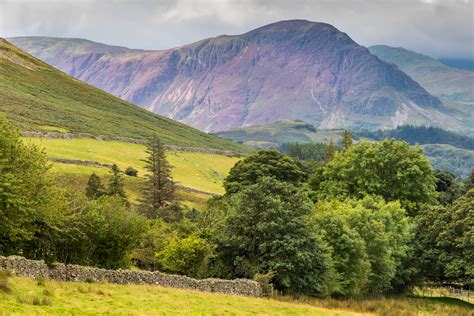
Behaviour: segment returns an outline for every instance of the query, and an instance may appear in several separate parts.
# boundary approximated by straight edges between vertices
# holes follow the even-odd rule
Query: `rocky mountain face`
[[[455,129],[464,127],[462,116],[455,109],[446,107],[441,100],[429,93],[415,81],[392,64],[386,62],[371,54],[368,49],[355,43],[348,35],[327,24],[296,20],[277,22],[240,35],[209,38],[189,45],[162,51],[142,51],[104,45],[83,40],[27,37],[10,39],[14,44],[77,78],[154,112],[185,123],[205,131],[221,131],[239,127],[270,123],[282,119],[302,120],[319,128],[379,129],[406,124],[426,124]]]

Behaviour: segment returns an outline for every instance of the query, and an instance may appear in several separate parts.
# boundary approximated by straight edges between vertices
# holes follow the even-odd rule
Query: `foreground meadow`
[[[458,300],[445,298],[400,297],[360,300],[348,300],[278,297],[274,299],[242,297],[167,288],[145,285],[121,285],[97,283],[62,282],[49,280],[37,281],[21,277],[9,277],[6,289],[0,290],[0,315],[88,315],[109,314],[132,315],[342,315],[471,315],[474,310],[471,305]]]

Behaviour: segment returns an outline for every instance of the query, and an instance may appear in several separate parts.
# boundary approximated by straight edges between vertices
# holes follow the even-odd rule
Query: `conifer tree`
[[[145,183],[143,192],[143,196],[141,200],[144,214],[151,218],[157,218],[160,214],[160,210],[169,205],[173,198],[175,190],[175,184],[172,178],[170,165],[166,159],[164,147],[157,136],[154,136],[147,145],[148,158],[144,160],[146,164],[145,168],[148,172]]]
[[[112,196],[115,195],[119,196],[125,199],[126,199],[126,195],[124,191],[124,186],[123,179],[121,173],[121,171],[118,166],[114,164],[112,167],[112,176],[109,182],[108,190],[108,194]]]
[[[105,189],[99,177],[94,173],[92,173],[89,178],[87,183],[86,190],[86,196],[90,199],[95,199],[105,194]]]
[[[325,148],[324,155],[325,162],[327,162],[331,161],[334,157],[335,151],[336,153],[336,147],[334,143],[331,138],[329,143],[327,144]]]
[[[353,143],[352,137],[352,133],[348,130],[345,130],[344,129],[342,142],[344,149],[348,149]]]

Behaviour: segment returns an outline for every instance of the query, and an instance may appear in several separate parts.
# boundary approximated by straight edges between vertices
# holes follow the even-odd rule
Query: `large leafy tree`
[[[167,161],[164,148],[158,137],[154,136],[147,146],[148,157],[145,161],[146,165],[145,167],[148,171],[144,188],[143,189],[143,196],[141,201],[144,212],[149,218],[155,218],[160,215],[160,210],[170,204],[174,196],[175,186],[171,173],[171,166]]]
[[[368,292],[379,292],[389,289],[394,285],[402,284],[404,280],[396,280],[405,276],[402,263],[409,255],[412,234],[411,227],[403,209],[398,202],[385,203],[383,200],[366,197],[361,201],[352,200],[344,202],[333,201],[329,202],[320,202],[316,205],[315,214],[313,220],[317,229],[321,230],[325,240],[330,247],[335,269],[339,276],[339,283],[336,294],[347,296],[357,295]]]
[[[261,177],[255,183],[242,188],[240,192],[231,197],[234,211],[229,217],[225,235],[221,243],[221,257],[232,271],[231,276],[251,278],[257,274],[274,273],[272,282],[277,289],[286,292],[302,293],[320,295],[327,293],[328,277],[330,269],[328,264],[326,250],[317,236],[311,232],[308,219],[312,209],[312,204],[308,197],[291,184],[282,182],[270,177]]]
[[[411,148],[408,143],[391,140],[385,140],[381,142],[372,143],[364,141],[351,146],[343,152],[337,152],[333,160],[326,165],[322,171],[312,178],[310,182],[312,187],[317,193],[320,199],[335,197],[343,199],[349,197],[361,198],[367,195],[380,195],[387,201],[399,200],[403,206],[412,214],[416,213],[422,204],[435,201],[435,179],[431,165],[419,147]]]
[[[441,282],[469,282],[474,276],[474,189],[470,189],[465,195],[458,199],[450,206],[440,206],[423,209],[416,218],[417,225],[416,236],[416,246],[415,259],[420,271],[420,277],[428,281]]]
[[[262,150],[238,162],[230,171],[224,182],[224,186],[227,194],[232,194],[238,192],[244,187],[254,184],[262,177],[273,177],[277,180],[295,185],[299,185],[304,179],[306,175],[305,174],[295,160],[290,157],[273,150]]]

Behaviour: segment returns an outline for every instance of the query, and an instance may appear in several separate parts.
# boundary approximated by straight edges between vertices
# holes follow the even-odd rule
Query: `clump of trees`
[[[174,193],[175,187],[163,147],[157,137],[150,141],[142,197],[139,203],[130,203],[125,193],[123,173],[117,166],[113,167],[105,186],[98,175],[90,175],[85,192],[70,191],[59,186],[49,175],[49,167],[45,154],[37,147],[23,143],[14,127],[2,119],[0,128],[0,255],[20,254],[30,258],[111,268],[126,268],[134,265],[143,269],[185,274],[194,277],[253,278],[267,282],[265,289],[273,288],[284,293],[319,296],[356,297],[374,293],[406,289],[413,285],[425,282],[471,282],[473,276],[474,192],[474,175],[463,181],[447,172],[434,171],[419,147],[412,148],[407,143],[392,140],[353,143],[350,132],[345,132],[341,148],[333,143],[320,148],[316,160],[292,157],[272,150],[259,151],[241,160],[232,168],[224,182],[225,195],[209,199],[206,207],[189,209],[179,204]],[[302,152],[312,146],[298,145],[288,149]]]

